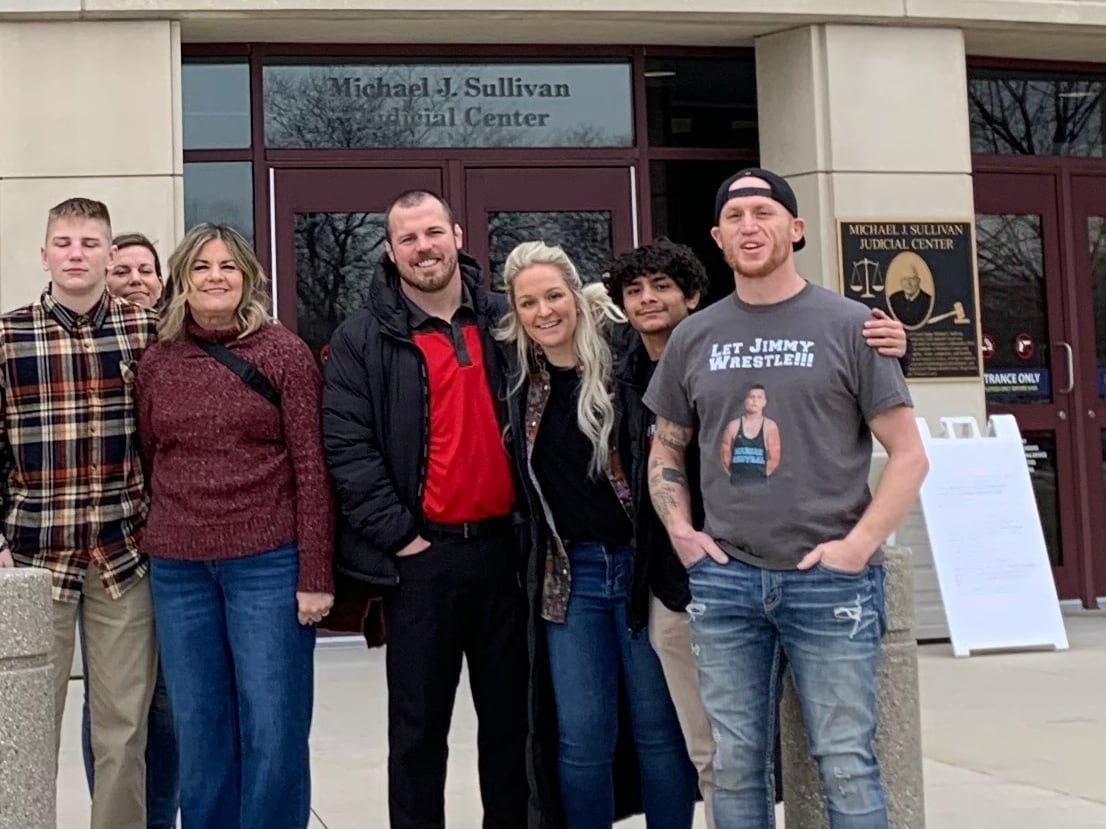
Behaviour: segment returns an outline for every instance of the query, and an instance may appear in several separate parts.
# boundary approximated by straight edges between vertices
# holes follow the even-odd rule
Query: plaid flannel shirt
[[[17,565],[45,568],[52,574],[54,600],[78,602],[89,563],[95,563],[108,596],[117,598],[146,575],[149,564],[137,547],[147,508],[144,479],[137,442],[134,389],[136,363],[156,337],[156,313],[105,294],[88,313],[79,315],[59,304],[47,288],[38,302],[0,316],[0,511],[3,515],[1,545],[10,549]]]

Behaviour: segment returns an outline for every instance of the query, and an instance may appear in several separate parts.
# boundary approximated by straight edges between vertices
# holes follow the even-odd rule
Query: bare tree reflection
[[[318,357],[334,330],[345,318],[367,305],[371,280],[377,265],[384,253],[384,218],[382,213],[301,213],[296,215],[295,237],[297,286],[297,331]]]
[[[1090,244],[1091,273],[1096,333],[1096,362],[1100,371],[1106,370],[1106,217],[1090,216],[1088,220],[1088,229]]]
[[[1049,365],[1047,315],[1044,275],[1041,218],[1033,215],[989,214],[976,216],[977,242],[983,330],[995,339],[996,351],[989,364],[996,370],[1010,370],[1016,367],[1047,369]],[[1032,486],[1040,517],[1050,560],[1054,566],[1060,564],[1062,557],[1056,465],[1057,456],[1055,434],[1050,432],[1025,432],[1022,437],[1027,448],[1044,452],[1043,457],[1035,457],[1029,468]],[[1005,404],[1031,404],[1048,402],[1051,396],[1029,393],[999,393],[988,391],[988,401]],[[1014,353],[1013,342],[1020,333],[1028,333],[1039,345],[1032,358],[1026,361]]]
[[[266,67],[264,87],[266,144],[273,147],[296,148],[321,148],[457,146],[505,145],[517,136],[496,134],[494,142],[488,128],[460,123],[448,128],[440,124],[448,120],[454,102],[442,96],[386,98],[351,98],[335,93],[335,67],[295,67],[295,74],[288,72],[291,67]],[[387,83],[411,85],[417,82],[416,67],[400,66],[388,68]]]
[[[583,280],[589,282],[598,280],[612,258],[611,215],[605,211],[495,212],[489,214],[489,255],[493,288],[503,290],[503,266],[512,249],[522,242],[540,240],[548,244],[561,246],[573,261]]]
[[[972,149],[974,153],[1079,156],[1102,156],[1104,152],[1103,133],[1103,84],[1099,79],[1038,76],[1007,72],[999,73],[976,72],[968,84]]]
[[[500,126],[469,118],[465,113],[479,109],[479,116],[509,114],[519,103],[511,100],[460,98],[454,82],[456,67],[445,65],[321,65],[276,64],[263,67],[265,136],[266,146],[284,148],[428,147],[570,146],[578,147],[629,146],[633,143],[630,120],[606,130],[600,124],[576,121],[571,126]],[[414,89],[418,94],[395,95],[357,94],[356,75],[370,69],[384,87]]]
[[[1048,348],[1047,307],[1044,276],[1041,218],[1033,215],[989,214],[976,216],[977,256],[982,303],[982,329],[994,339],[997,347],[991,364],[1001,367],[1020,366],[1031,368],[1048,368]],[[1039,345],[1031,359],[1025,360],[1014,353],[1014,340],[1021,333],[1029,334]]]

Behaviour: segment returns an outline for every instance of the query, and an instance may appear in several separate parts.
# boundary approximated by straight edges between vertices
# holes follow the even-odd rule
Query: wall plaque
[[[978,281],[976,276],[974,228],[972,221],[929,219],[920,220],[838,219],[839,274],[842,294],[874,308],[880,308],[905,326],[911,343],[912,357],[907,377],[912,380],[980,379],[982,370],[979,338]]]

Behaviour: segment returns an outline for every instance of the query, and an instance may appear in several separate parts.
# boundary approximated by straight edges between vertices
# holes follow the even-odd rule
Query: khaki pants
[[[710,724],[700,696],[697,669],[693,653],[688,614],[671,611],[654,596],[651,603],[648,627],[649,639],[660,661],[667,685],[674,704],[690,757],[699,774],[699,785],[704,801],[707,826],[714,829],[712,802],[713,785],[712,768],[714,752],[714,741]]]
[[[54,642],[55,720],[58,746],[73,658],[77,616],[83,605],[93,755],[95,759],[95,789],[92,801],[91,829],[146,829],[145,760],[148,715],[156,676],[157,661],[152,604],[148,579],[143,579],[115,601],[106,594],[95,567],[90,567],[84,579],[81,604],[53,602]]]

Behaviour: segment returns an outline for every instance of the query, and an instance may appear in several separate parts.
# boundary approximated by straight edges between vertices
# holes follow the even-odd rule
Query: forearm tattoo
[[[684,472],[670,467],[662,467],[661,472],[662,481],[682,485],[685,489],[689,489],[688,479]]]
[[[667,526],[673,520],[690,521],[690,489],[685,471],[681,468],[683,461],[681,452],[678,466],[663,458],[651,458],[649,462],[649,489],[652,502],[659,518]]]
[[[692,429],[677,426],[668,421],[658,421],[654,439],[664,447],[677,453],[682,457],[688,446],[692,435]]]

